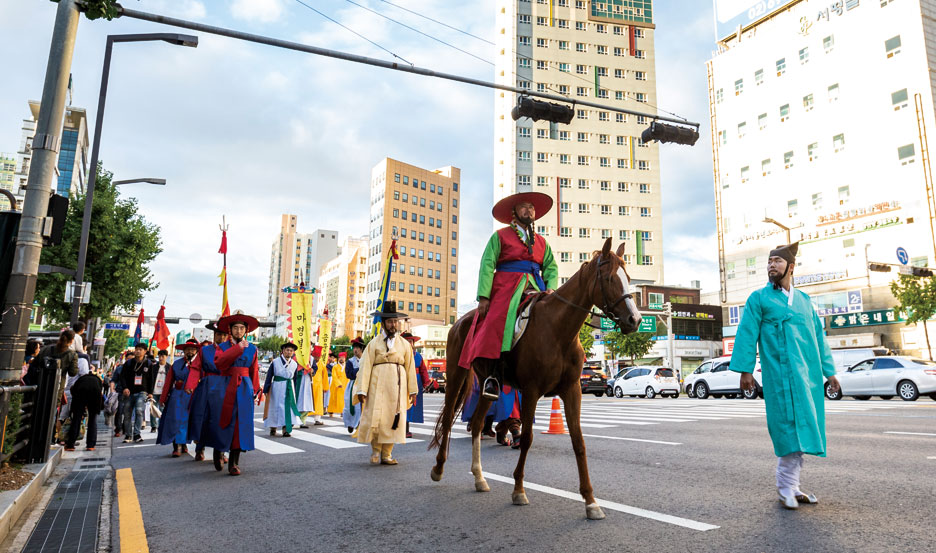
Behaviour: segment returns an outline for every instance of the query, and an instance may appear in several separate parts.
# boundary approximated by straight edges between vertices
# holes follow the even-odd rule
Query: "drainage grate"
[[[96,551],[98,532],[98,521],[102,498],[102,486],[110,472],[106,470],[89,470],[73,472],[58,485],[50,502],[24,548],[22,553],[39,553],[43,551],[68,551],[78,553],[92,553]]]

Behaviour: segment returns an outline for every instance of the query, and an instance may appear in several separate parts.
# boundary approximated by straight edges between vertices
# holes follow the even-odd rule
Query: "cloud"
[[[283,0],[234,0],[231,4],[230,11],[232,16],[238,19],[250,21],[256,21],[264,23],[272,23],[278,21],[282,17],[284,10]]]

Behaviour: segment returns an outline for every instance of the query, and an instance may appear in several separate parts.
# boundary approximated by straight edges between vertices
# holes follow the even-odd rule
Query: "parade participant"
[[[155,381],[155,371],[152,362],[146,358],[146,343],[139,342],[134,345],[134,357],[125,363],[121,375],[124,401],[123,410],[123,416],[124,444],[132,441],[143,442],[141,433],[146,401],[152,399],[152,392]]]
[[[253,417],[253,403],[255,395],[262,393],[259,382],[258,349],[246,340],[246,334],[256,329],[260,325],[255,318],[240,312],[220,319],[217,324],[217,329],[231,337],[217,347],[221,350],[214,358],[214,364],[220,375],[208,375],[223,388],[219,394],[212,389],[209,396],[209,407],[200,436],[202,445],[213,447],[214,468],[220,472],[222,466],[222,452],[230,451],[229,475],[240,475],[239,460],[241,452],[254,449]],[[186,388],[193,389],[198,382],[202,367],[197,357],[191,366]],[[220,395],[220,401],[220,407],[217,401]]]
[[[817,497],[800,489],[800,474],[806,454],[824,457],[826,453],[824,376],[834,394],[839,388],[830,349],[825,339],[822,323],[808,295],[792,286],[798,242],[773,249],[768,258],[768,284],[748,297],[735,340],[730,369],[741,373],[741,388],[748,391],[755,390],[756,384],[753,374],[759,351],[768,429],[778,461],[776,473],[776,482],[781,504],[788,509],[797,509],[800,503],[817,504]]]
[[[157,445],[173,445],[172,457],[177,457],[187,453],[189,410],[192,395],[184,390],[190,370],[190,366],[199,349],[199,341],[193,338],[182,344],[176,345],[176,349],[183,351],[183,357],[175,361],[168,369],[158,402],[162,410],[162,418],[157,436]]]
[[[519,449],[520,445],[521,423],[520,409],[521,405],[521,395],[519,390],[508,385],[504,385],[500,396],[495,405],[495,419],[497,423],[494,429],[497,443],[501,445],[509,445],[515,449]],[[510,439],[506,438],[509,431]]]
[[[426,366],[421,354],[415,351],[416,343],[422,338],[412,335],[409,331],[401,333],[401,337],[408,341],[414,353],[414,365],[416,370],[417,386],[418,393],[416,399],[411,407],[407,411],[406,438],[413,438],[412,434],[410,430],[410,423],[424,423],[424,412],[423,401],[424,387],[430,382],[429,374]]]
[[[311,376],[312,388],[312,397],[314,402],[314,406],[312,410],[314,425],[325,425],[321,420],[321,416],[325,413],[325,408],[328,400],[327,396],[329,387],[329,381],[327,365],[321,358],[324,353],[321,346],[316,346],[313,351],[313,359]]]
[[[558,285],[558,269],[550,247],[542,236],[535,232],[534,221],[548,212],[554,203],[549,195],[535,192],[513,194],[501,200],[494,207],[492,212],[496,221],[510,225],[495,232],[488,241],[482,257],[478,285],[478,307],[459,360],[459,366],[470,370],[473,364],[485,363],[488,376],[482,387],[482,395],[494,401],[499,397],[499,382],[503,377],[506,366],[502,354],[511,350],[518,306],[525,290],[529,289],[551,293]]]
[[[408,316],[396,311],[396,302],[384,300],[381,311],[372,314],[382,320],[382,331],[370,341],[364,351],[354,389],[354,402],[363,406],[357,439],[359,443],[371,444],[372,449],[371,464],[397,465],[397,461],[391,457],[394,443],[405,443],[405,412],[409,404],[416,399],[416,376],[411,345],[399,336],[401,319]]]
[[[300,365],[294,377],[293,381],[297,404],[297,408],[300,413],[300,428],[310,428],[306,425],[306,421],[309,414],[313,414],[313,420],[316,425],[321,425],[320,416],[314,414],[315,408],[315,404],[313,396],[313,387],[312,380],[315,369],[322,350],[321,346],[315,346],[312,351],[311,358],[306,366]]]
[[[360,337],[351,340],[352,355],[347,361],[345,365],[345,373],[348,380],[345,393],[345,402],[342,414],[343,422],[347,428],[349,433],[353,433],[360,421],[361,415],[361,410],[360,406],[354,405],[353,398],[354,386],[360,366],[361,357],[366,346]]]
[[[161,397],[167,374],[170,367],[168,360],[169,352],[163,349],[158,351],[158,359],[156,367],[156,371],[155,382],[152,395],[155,399]],[[162,414],[156,406],[157,401],[153,401],[147,410],[146,421],[150,423],[152,433],[158,432],[159,421]]]
[[[300,421],[293,381],[298,365],[293,357],[298,347],[293,343],[287,342],[281,345],[281,354],[271,362],[263,388],[263,392],[267,398],[264,411],[264,428],[270,428],[270,436],[276,436],[277,428],[283,427],[283,437],[291,437],[292,428],[299,425]]]
[[[189,379],[185,382],[185,392],[192,395],[189,414],[188,438],[196,443],[195,461],[203,461],[205,457],[205,443],[202,439],[202,432],[210,425],[209,420],[213,417],[215,421],[219,418],[226,384],[215,362],[215,358],[223,351],[220,346],[228,340],[228,335],[217,327],[217,321],[212,321],[206,324],[206,328],[213,331],[213,342],[201,347],[196,357],[190,365]],[[194,372],[190,369],[197,363],[199,367],[199,372]],[[226,457],[222,452],[221,463],[227,463]],[[191,382],[192,374],[197,374],[196,380]]]
[[[338,355],[334,364],[331,369],[331,378],[328,397],[327,411],[330,418],[333,415],[341,415],[344,409],[344,394],[348,381],[345,372],[345,365],[342,361],[347,355],[343,352]]]

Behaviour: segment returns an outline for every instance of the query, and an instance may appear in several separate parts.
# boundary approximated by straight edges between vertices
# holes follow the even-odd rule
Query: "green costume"
[[[829,346],[826,342],[820,318],[815,311],[808,295],[794,288],[792,303],[784,292],[769,284],[749,295],[735,340],[730,369],[737,372],[753,373],[759,347],[768,429],[778,458],[798,451],[824,457],[826,452],[824,386],[823,377],[834,376],[835,370]]]

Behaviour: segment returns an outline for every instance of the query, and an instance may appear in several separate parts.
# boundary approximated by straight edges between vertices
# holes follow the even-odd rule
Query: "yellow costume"
[[[338,361],[332,368],[331,383],[329,389],[329,400],[327,412],[331,414],[341,414],[344,409],[344,395],[348,380],[345,374],[344,365]]]
[[[370,341],[363,353],[354,389],[353,403],[358,405],[358,395],[366,396],[357,435],[358,442],[371,444],[374,451],[372,462],[377,455],[382,460],[389,460],[394,443],[405,443],[406,412],[409,407],[409,396],[417,393],[417,382],[412,348],[408,341],[398,335],[393,339],[392,348],[388,351],[385,334],[381,333]]]
[[[325,411],[324,398],[324,394],[329,388],[329,383],[328,372],[324,361],[321,357],[316,366],[316,373],[311,376],[312,382],[312,391],[314,407],[312,415],[323,415]]]

